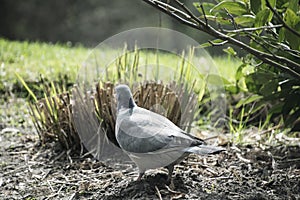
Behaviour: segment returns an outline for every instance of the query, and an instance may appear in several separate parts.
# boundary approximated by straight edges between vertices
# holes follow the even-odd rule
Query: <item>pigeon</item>
[[[170,182],[171,180],[174,167],[177,164],[187,156],[192,153],[201,155],[214,154],[224,151],[224,148],[206,145],[204,141],[187,133],[175,125],[175,124],[165,117],[136,105],[129,87],[126,85],[119,85],[115,87],[117,106],[117,113],[115,131],[116,139],[121,148],[137,166],[139,171],[139,175],[136,181],[140,181],[146,170],[164,167],[168,169],[168,177],[167,181]]]

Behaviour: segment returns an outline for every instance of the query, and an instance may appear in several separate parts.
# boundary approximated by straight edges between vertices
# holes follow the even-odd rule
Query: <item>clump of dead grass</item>
[[[66,150],[82,151],[81,139],[74,123],[75,123],[72,114],[71,95],[77,95],[66,92],[52,97],[46,97],[34,103],[30,103],[30,113],[42,143],[45,143],[51,141],[59,141]],[[196,99],[194,95],[187,94],[184,89],[183,85],[178,85],[174,82],[167,84],[161,82],[147,81],[145,82],[132,85],[132,90],[134,98],[138,106],[148,109],[165,116],[178,126],[183,125],[186,127],[192,123],[193,118],[186,116],[191,114],[192,107]],[[114,132],[115,131],[116,111],[116,101],[114,97],[114,90],[115,84],[110,82],[100,82],[96,84],[94,92],[91,99],[93,106],[88,112],[95,112],[99,123],[105,131],[109,140],[117,145]]]

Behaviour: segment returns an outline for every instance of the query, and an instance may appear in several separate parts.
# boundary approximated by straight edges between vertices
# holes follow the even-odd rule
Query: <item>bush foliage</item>
[[[230,0],[202,1],[193,3],[194,8],[186,6],[183,2],[176,0],[165,2],[154,0],[143,0],[186,25],[207,33],[215,37],[215,41],[210,41],[202,45],[202,47],[213,46],[221,46],[225,44],[230,44],[230,47],[226,49],[226,52],[234,56],[240,57],[243,63],[236,72],[236,87],[227,87],[228,91],[236,94],[245,89],[252,94],[256,94],[254,98],[249,98],[239,103],[246,107],[250,105],[252,112],[256,112],[264,106],[268,109],[268,116],[264,120],[269,119],[278,123],[282,118],[285,125],[293,130],[299,130],[298,123],[300,116],[300,50],[300,17],[299,4],[298,0]],[[242,81],[247,88],[240,87]],[[195,7],[198,11],[193,11]]]

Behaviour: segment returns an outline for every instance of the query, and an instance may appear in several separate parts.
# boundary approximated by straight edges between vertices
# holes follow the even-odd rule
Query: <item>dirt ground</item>
[[[105,199],[234,199],[300,199],[300,145],[288,145],[288,143],[270,147],[261,145],[234,146],[228,147],[227,151],[217,155],[206,157],[201,157],[197,155],[191,155],[175,167],[173,185],[166,185],[167,171],[164,169],[148,170],[141,182],[136,182],[137,170],[132,163],[121,163],[112,167],[88,157],[69,156],[67,152],[62,152],[59,144],[49,143],[41,147],[37,136],[34,132],[32,125],[24,124],[24,120],[28,117],[25,113],[19,113],[20,119],[15,120],[16,124],[12,123],[8,115],[2,113],[3,120],[0,125],[0,199]]]

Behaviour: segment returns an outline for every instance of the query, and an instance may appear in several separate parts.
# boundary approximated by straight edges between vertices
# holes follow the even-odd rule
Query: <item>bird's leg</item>
[[[170,166],[167,166],[168,171],[168,175],[167,184],[171,187],[169,188],[173,189],[176,187],[174,185],[172,176],[174,168],[174,165],[169,165]]]
[[[174,169],[174,165],[168,165],[167,167],[168,171],[168,175],[167,182],[168,184],[172,182],[172,174]]]
[[[139,172],[139,175],[136,181],[141,181],[141,179],[144,174],[144,172]]]

